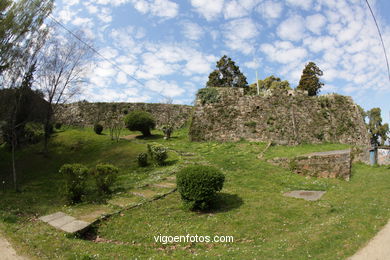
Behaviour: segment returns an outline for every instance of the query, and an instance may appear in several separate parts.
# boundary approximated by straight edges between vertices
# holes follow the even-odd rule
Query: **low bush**
[[[39,142],[43,139],[44,135],[44,129],[43,124],[30,122],[25,125],[24,132],[24,136],[27,143],[31,144],[35,144]]]
[[[138,154],[137,158],[138,166],[142,167],[146,167],[148,163],[147,160],[147,153],[141,153],[139,154]]]
[[[65,193],[69,202],[74,203],[80,202],[83,194],[85,194],[86,182],[88,175],[88,168],[81,164],[65,164],[60,168],[59,172],[65,179],[65,185],[64,187]]]
[[[153,144],[149,144],[147,145],[148,149],[148,152],[151,158],[157,165],[161,166],[165,164],[165,161],[168,157],[168,153],[167,148],[163,146],[160,144],[155,143]]]
[[[95,124],[94,127],[94,132],[99,135],[101,134],[103,130],[103,126],[100,124]]]
[[[177,177],[177,184],[178,190],[184,203],[185,207],[191,210],[202,210],[206,209],[210,207],[210,203],[218,191],[222,190],[223,185],[225,178],[224,174],[216,168],[210,166],[198,165],[193,165],[185,168],[178,172]]]
[[[95,179],[98,191],[101,194],[107,194],[111,193],[111,188],[117,179],[119,171],[120,170],[116,167],[112,165],[108,164],[99,164],[93,169],[92,173]]]
[[[127,128],[131,131],[138,131],[142,132],[143,136],[150,136],[151,134],[151,130],[155,128],[155,120],[151,114],[147,112],[143,111],[133,111],[126,115],[124,119],[126,127]]]

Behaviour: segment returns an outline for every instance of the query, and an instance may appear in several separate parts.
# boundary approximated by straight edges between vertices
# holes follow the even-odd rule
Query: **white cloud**
[[[150,80],[146,82],[147,89],[148,88],[156,92],[169,97],[174,97],[182,95],[185,92],[184,89],[179,87],[176,82],[172,81],[158,80]]]
[[[244,63],[244,66],[250,69],[251,69],[255,70],[259,68],[261,64],[260,60],[257,58],[255,58],[252,60]]]
[[[234,0],[230,1],[225,4],[224,13],[224,17],[225,19],[238,18],[248,15],[249,11],[242,6],[238,1]]]
[[[135,9],[144,14],[151,13],[152,15],[161,17],[166,18],[173,18],[177,16],[179,11],[179,5],[176,3],[169,0],[132,0]]]
[[[198,13],[202,15],[206,20],[210,21],[214,19],[220,15],[222,11],[224,4],[224,0],[212,0],[214,1],[206,0],[191,0],[192,5]]]
[[[270,1],[266,1],[264,2],[258,6],[257,11],[266,19],[275,19],[280,17],[283,10],[283,6],[280,2]]]
[[[183,25],[183,33],[186,38],[197,41],[197,40],[201,39],[204,34],[204,31],[202,27],[197,24],[192,22],[186,21],[187,22],[183,22],[182,27]]]
[[[278,26],[277,31],[278,36],[283,40],[298,41],[302,40],[305,34],[305,27],[304,20],[301,16],[295,15],[294,15],[285,20]]]
[[[313,15],[306,17],[306,28],[312,32],[316,34],[321,34],[321,31],[324,26],[326,23],[326,19],[323,15],[319,14],[314,14],[316,15]]]
[[[254,39],[259,33],[256,25],[252,19],[248,18],[240,18],[242,19],[237,19],[230,22],[225,25],[225,30],[224,34],[226,46],[233,50],[239,51],[245,54],[248,54],[254,51],[255,44]]]
[[[286,2],[290,5],[299,7],[305,10],[309,10],[311,8],[312,4],[312,0],[287,0]]]
[[[284,64],[294,63],[302,61],[303,59],[307,57],[307,52],[305,48],[301,47],[294,46],[291,42],[285,41],[279,41],[274,44],[275,45],[269,44],[262,44],[260,48],[260,49],[263,53],[267,55],[268,59],[272,61]]]

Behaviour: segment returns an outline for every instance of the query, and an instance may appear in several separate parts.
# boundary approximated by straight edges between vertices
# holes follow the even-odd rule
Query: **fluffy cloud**
[[[245,54],[248,54],[254,51],[254,43],[255,45],[254,39],[259,33],[257,26],[252,19],[246,18],[240,18],[242,19],[237,19],[230,22],[225,25],[225,30],[224,34],[226,46],[233,50],[239,51]]]
[[[260,48],[261,51],[267,56],[269,60],[280,63],[285,64],[287,64],[299,62],[306,58],[308,53],[307,52],[305,48],[297,46],[294,46],[291,42],[285,41],[279,41],[274,44],[262,44]]]
[[[258,6],[257,11],[266,19],[275,19],[280,17],[283,10],[283,6],[280,2],[270,1],[266,1],[264,2]]]
[[[306,28],[312,32],[316,34],[320,34],[322,29],[326,23],[326,19],[323,15],[319,14],[314,14],[316,15],[313,15],[306,17]]]
[[[212,0],[214,1],[206,0],[191,0],[191,4],[196,9],[194,10],[200,14],[209,21],[214,19],[220,15],[223,9],[224,4],[224,0]]]
[[[278,36],[283,40],[298,41],[302,40],[305,35],[305,24],[304,20],[301,16],[295,15],[294,15],[285,20],[278,26],[277,31]]]
[[[204,34],[204,31],[202,27],[195,23],[194,23],[187,21],[185,23],[184,21],[182,25],[183,27],[183,33],[186,38],[197,41],[197,40],[201,39]]]
[[[312,0],[287,0],[286,3],[292,6],[296,6],[301,8],[305,10],[309,10],[311,8],[312,4]]]
[[[152,15],[161,17],[166,18],[173,18],[177,16],[178,14],[179,9],[179,5],[177,3],[167,0],[154,0],[150,1],[144,0],[132,0],[135,9],[144,14],[151,13]]]

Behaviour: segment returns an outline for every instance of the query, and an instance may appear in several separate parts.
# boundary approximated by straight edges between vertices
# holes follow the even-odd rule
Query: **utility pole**
[[[259,87],[258,74],[257,70],[256,73],[256,79],[257,91],[257,95],[261,94],[258,92],[260,92]]]

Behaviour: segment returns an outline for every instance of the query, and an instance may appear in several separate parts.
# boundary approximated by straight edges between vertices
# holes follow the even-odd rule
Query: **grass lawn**
[[[275,146],[267,150],[262,161],[256,158],[266,147],[266,143],[250,143],[245,141],[234,143],[192,143],[188,141],[186,129],[176,132],[171,140],[166,141],[161,138],[149,140],[137,139],[112,142],[107,135],[98,136],[90,129],[70,129],[56,134],[51,143],[51,156],[45,159],[40,153],[40,145],[32,146],[18,153],[18,170],[21,174],[21,193],[15,193],[8,188],[6,192],[0,191],[0,229],[21,252],[38,259],[46,258],[85,259],[174,258],[209,257],[213,258],[260,259],[344,259],[354,253],[370,239],[390,219],[390,169],[383,167],[371,167],[361,164],[353,164],[351,181],[347,182],[339,179],[311,179],[291,173],[287,170],[268,164],[265,160],[274,157],[288,157],[313,152],[344,149],[349,146],[339,144],[305,145],[293,147]],[[100,225],[97,231],[103,242],[97,243],[65,234],[37,220],[39,216],[68,208],[60,191],[62,184],[57,172],[62,163],[79,162],[91,167],[100,162],[112,163],[120,168],[121,175],[115,190],[119,191],[137,187],[186,163],[186,157],[170,153],[170,166],[137,168],[135,157],[139,152],[145,151],[147,142],[160,142],[173,150],[195,154],[195,162],[204,162],[220,168],[226,175],[225,185],[217,200],[215,210],[206,213],[187,212],[182,209],[178,192],[164,198],[124,212],[111,218]],[[163,245],[154,241],[154,236],[165,235],[202,235],[206,236],[225,235],[234,237],[234,243],[180,243]],[[327,190],[321,200],[313,202],[284,197],[281,193],[297,189]],[[0,150],[0,177],[9,175],[9,154],[4,148]],[[85,211],[108,207],[103,203],[85,203],[80,207]],[[135,134],[127,131],[122,135]],[[77,211],[78,207],[72,207],[72,211]]]

